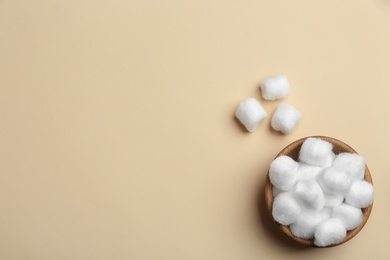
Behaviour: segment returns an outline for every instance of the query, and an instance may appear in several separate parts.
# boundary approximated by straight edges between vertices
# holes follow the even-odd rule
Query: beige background
[[[0,0],[0,259],[179,259],[329,259],[334,256],[340,259],[384,259],[390,255],[387,236],[390,230],[389,186],[390,103],[390,1],[383,0],[211,1],[148,1],[86,1],[28,1]],[[273,225],[265,211],[262,192],[268,165],[277,152],[294,140],[309,135],[327,135],[348,143],[366,158],[376,189],[374,209],[368,223],[359,235],[345,245],[329,249],[302,248],[287,240]],[[253,133],[247,134],[234,119],[233,114],[240,101],[249,97],[261,98],[258,86],[261,79],[279,73],[287,73],[294,89],[286,101],[296,106],[303,113],[303,119],[292,134],[284,136],[270,130],[270,117]],[[261,100],[270,116],[279,103]]]

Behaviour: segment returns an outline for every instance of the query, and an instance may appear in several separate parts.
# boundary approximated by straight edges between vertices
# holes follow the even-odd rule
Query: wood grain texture
[[[347,231],[347,236],[340,242],[327,247],[332,247],[340,245],[348,241],[358,234],[363,227],[366,223],[369,217],[373,207],[373,202],[369,207],[362,209],[363,215],[363,220],[361,224],[353,230]],[[312,137],[321,139],[329,142],[333,144],[333,151],[337,154],[344,152],[357,153],[353,148],[339,140],[330,137],[322,136],[310,136]],[[294,142],[285,147],[275,158],[284,155],[291,156],[294,160],[298,160],[299,151],[304,141],[310,137],[305,137]],[[272,207],[273,203],[272,186],[269,176],[269,172],[268,170],[265,188],[265,194],[266,206],[268,211],[272,218]],[[289,237],[299,243],[308,246],[316,247],[313,240],[307,240],[299,238],[293,235],[290,230],[288,226],[282,225],[274,221],[274,222],[280,229],[284,233]],[[373,184],[372,178],[369,170],[366,164],[365,169],[365,173],[364,177],[367,182]]]

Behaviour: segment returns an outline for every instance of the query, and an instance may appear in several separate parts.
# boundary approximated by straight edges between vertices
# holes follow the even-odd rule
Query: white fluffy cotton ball
[[[372,204],[374,195],[374,189],[371,183],[367,183],[369,182],[363,180],[359,181],[355,181],[353,182],[349,191],[346,195],[345,197],[347,203],[355,207],[361,208],[365,208]]]
[[[325,202],[325,206],[328,207],[334,207],[339,205],[343,203],[344,199],[344,195],[340,194],[332,194],[324,192]]]
[[[235,113],[235,115],[239,120],[247,129],[250,132],[252,132],[256,130],[256,129],[259,125],[267,116],[267,114],[264,109],[258,101],[254,98],[249,98],[241,102]]]
[[[342,204],[333,208],[332,213],[332,217],[340,219],[343,223],[347,230],[351,230],[357,227],[362,223],[363,219],[363,214],[361,209],[359,208],[354,207],[345,203]]]
[[[314,237],[314,233],[318,224],[322,221],[324,220],[324,219],[323,215],[319,212],[302,212],[299,216],[296,221],[289,226],[291,233],[295,236],[302,239],[311,239]]]
[[[332,214],[332,207],[329,207],[325,206],[320,213],[324,221],[325,220],[330,219]]]
[[[301,212],[301,206],[293,194],[289,192],[284,192],[276,196],[273,203],[272,212],[273,218],[279,223],[283,225],[289,225],[295,222]]]
[[[273,160],[270,166],[269,173],[270,180],[273,185],[282,190],[286,191],[291,189],[296,183],[298,177],[297,175],[298,163],[288,156],[280,156]]]
[[[278,187],[273,186],[272,189],[272,193],[274,198],[275,197],[281,193],[284,192],[284,191],[277,188]]]
[[[274,77],[269,77],[261,81],[260,85],[261,91],[261,93],[264,99],[269,100],[281,99],[286,97],[290,94],[291,88],[290,84],[286,75],[281,74]]]
[[[302,162],[298,162],[298,180],[316,180],[317,176],[321,173],[323,169],[322,167],[310,165]]]
[[[334,167],[338,168],[347,172],[351,175],[352,178],[360,180],[363,180],[364,176],[365,168],[365,158],[357,154],[349,153],[339,153],[335,158],[333,164]]]
[[[277,131],[281,131],[282,133],[287,134],[291,133],[296,127],[302,116],[300,112],[293,106],[284,102],[282,102],[277,108],[277,109],[274,113],[271,121],[271,125],[273,129]]]
[[[314,235],[314,244],[320,247],[324,247],[341,242],[346,236],[346,229],[344,225],[340,219],[336,218],[331,218],[329,219],[324,221],[319,224],[316,229]]]
[[[322,140],[318,138],[307,138],[303,143],[300,150],[299,154],[299,158],[301,161],[311,165],[313,165],[325,167],[330,166],[333,162],[334,156],[335,156],[332,150],[334,145],[326,141]]]
[[[310,181],[300,181],[296,184],[295,189],[295,193],[297,197],[307,209],[312,210],[318,211],[322,209],[323,208],[325,204],[325,200],[323,192],[321,188],[317,182],[313,180],[308,180]]]
[[[352,180],[349,175],[349,174],[342,170],[332,167],[328,167],[327,169],[326,167],[318,177],[318,181],[323,190],[328,193],[333,194],[346,194],[349,190],[351,186]]]

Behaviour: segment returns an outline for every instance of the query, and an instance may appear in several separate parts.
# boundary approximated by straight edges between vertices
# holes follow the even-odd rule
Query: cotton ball
[[[302,162],[298,162],[298,180],[316,180],[317,176],[320,174],[323,169],[322,167],[310,165]]]
[[[362,223],[363,219],[363,214],[360,208],[357,208],[349,205],[345,203],[341,204],[341,205],[334,207],[332,213],[332,217],[337,218],[339,218],[343,223],[347,230],[351,230],[357,227]]]
[[[289,225],[295,222],[301,212],[301,206],[292,193],[288,192],[283,192],[285,193],[280,193],[274,200],[272,210],[272,214],[274,219],[279,223],[283,225]]]
[[[278,187],[273,186],[272,189],[272,193],[274,198],[275,197],[281,193],[284,192],[284,191],[277,188]]]
[[[332,194],[324,192],[325,202],[325,206],[328,207],[334,207],[340,205],[344,200],[344,195],[340,194]]]
[[[249,132],[253,132],[258,126],[267,116],[267,114],[264,109],[258,101],[254,98],[249,98],[244,101],[241,102],[235,113],[235,115],[239,120],[247,129]]]
[[[333,166],[349,173],[353,179],[363,180],[364,176],[365,168],[365,159],[361,156],[357,154],[349,153],[341,153],[336,156],[336,157],[334,161]]]
[[[325,192],[333,194],[344,194],[348,192],[351,186],[352,181],[350,177],[346,172],[333,167],[327,167],[329,168],[325,168],[319,176],[318,181],[324,191]]]
[[[295,191],[297,198],[299,198],[303,205],[308,209],[317,211],[322,209],[323,208],[325,204],[325,200],[323,192],[321,188],[317,182],[313,180],[308,180],[310,181],[301,181],[296,184]]]
[[[317,212],[302,212],[295,222],[289,226],[291,233],[295,236],[302,239],[311,239],[314,237],[314,233],[318,224],[324,219],[322,214]]]
[[[271,163],[269,171],[269,175],[271,183],[278,188],[285,191],[289,190],[296,184],[297,178],[297,173],[298,163],[290,157],[286,156],[279,156]]]
[[[367,182],[368,181],[361,180],[363,181],[354,181],[351,186],[350,191],[346,194],[345,199],[346,197],[346,202],[351,205],[360,208],[365,208],[369,206],[373,201],[374,191],[372,184]]]
[[[334,152],[332,151],[328,157],[325,164],[321,167],[325,168],[330,167],[333,165],[333,162],[336,156]]]
[[[274,77],[270,77],[263,80],[260,82],[261,93],[264,99],[269,100],[281,99],[287,97],[290,93],[291,89],[290,84],[286,75],[281,74]]]
[[[332,207],[329,207],[325,206],[321,211],[320,213],[323,220],[326,220],[331,218],[332,212]]]
[[[316,138],[307,138],[303,143],[300,150],[299,155],[299,159],[303,162],[313,165],[320,166],[324,167],[329,166],[333,163],[334,154],[332,150],[333,146],[332,144],[326,141]]]
[[[340,219],[336,218],[331,218],[329,219],[324,221],[318,225],[315,231],[314,236],[314,244],[320,247],[324,247],[341,242],[346,236],[346,229],[343,223]]]
[[[287,134],[291,133],[295,128],[302,117],[300,112],[293,106],[284,102],[279,105],[277,109],[273,115],[271,123],[272,128],[277,131],[281,131],[282,133]]]

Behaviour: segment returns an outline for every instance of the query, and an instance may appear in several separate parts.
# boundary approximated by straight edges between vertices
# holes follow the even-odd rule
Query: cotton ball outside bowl
[[[357,154],[355,150],[348,145],[336,139],[330,137],[320,136],[313,136],[300,139],[290,144],[283,149],[279,153],[275,158],[282,156],[288,156],[297,161],[299,160],[299,152],[304,141],[308,138],[314,138],[321,139],[330,143],[333,145],[333,152],[337,155],[344,152]],[[296,237],[290,230],[289,226],[278,223],[272,216],[273,200],[274,202],[273,191],[272,193],[273,186],[270,180],[268,171],[265,187],[265,200],[267,209],[270,215],[273,219],[277,227],[285,234],[293,240],[303,245],[315,247],[318,247],[318,245],[314,244],[314,239],[304,239]],[[340,245],[348,241],[358,234],[364,226],[368,219],[372,210],[373,204],[372,202],[367,208],[363,208],[362,211],[363,218],[361,224],[355,228],[346,232],[345,238],[338,242],[324,247],[331,247],[335,246]],[[372,180],[371,175],[367,166],[365,164],[364,179],[368,183],[372,184]]]

